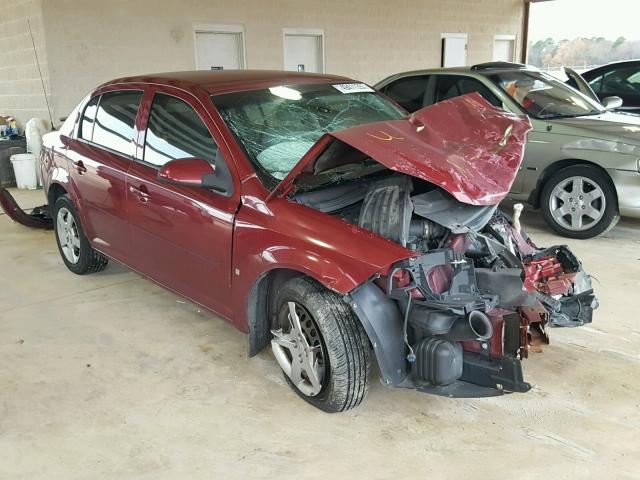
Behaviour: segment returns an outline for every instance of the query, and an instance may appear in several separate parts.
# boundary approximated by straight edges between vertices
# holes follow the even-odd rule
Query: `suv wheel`
[[[108,265],[108,258],[102,254],[93,249],[85,235],[74,205],[69,196],[65,195],[59,196],[54,205],[54,227],[57,244],[62,259],[69,270],[77,274],[85,274],[97,272],[103,270]]]
[[[370,352],[368,339],[360,323],[350,309],[339,296],[306,277],[295,277],[284,284],[278,291],[275,304],[275,327],[271,332],[273,336],[271,343],[274,355],[287,381],[297,394],[311,404],[327,412],[338,412],[352,408],[360,404],[367,394],[370,369]]]
[[[563,236],[578,239],[588,239],[605,233],[613,228],[619,220],[616,192],[608,176],[595,167],[584,165],[577,165],[562,169],[552,175],[546,183],[542,191],[541,202],[543,216],[553,230]]]

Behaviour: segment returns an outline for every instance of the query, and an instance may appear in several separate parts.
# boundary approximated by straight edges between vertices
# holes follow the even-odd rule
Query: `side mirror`
[[[185,158],[171,161],[162,166],[158,173],[158,179],[166,183],[194,187],[203,187],[203,177],[208,174],[215,173],[215,169],[210,163],[203,159],[199,158]]]
[[[604,98],[603,98],[601,102],[604,107],[609,110],[618,108],[622,106],[623,104],[623,99],[617,96],[609,96]]]
[[[216,157],[217,169],[207,161],[201,158],[190,158],[176,159],[169,162],[162,166],[157,175],[159,180],[166,183],[191,187],[197,187],[211,189],[227,197],[231,196],[233,189],[233,183],[231,175],[218,150]]]

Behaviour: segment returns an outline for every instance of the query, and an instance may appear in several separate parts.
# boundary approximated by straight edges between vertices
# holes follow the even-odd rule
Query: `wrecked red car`
[[[249,356],[270,346],[285,378],[302,398],[327,412],[341,411],[357,406],[366,395],[374,355],[384,384],[451,396],[485,396],[530,390],[520,366],[532,346],[547,341],[546,326],[578,326],[591,321],[596,302],[590,280],[567,247],[538,248],[520,228],[519,221],[496,208],[508,192],[521,162],[529,121],[493,107],[476,94],[445,101],[410,115],[366,85],[338,76],[264,72],[190,72],[119,79],[101,86],[81,102],[59,131],[45,136],[42,167],[48,202],[33,218],[19,211],[4,191],[3,204],[18,222],[53,226],[62,258],[72,273],[83,274],[103,270],[111,257],[225,318],[248,335]]]

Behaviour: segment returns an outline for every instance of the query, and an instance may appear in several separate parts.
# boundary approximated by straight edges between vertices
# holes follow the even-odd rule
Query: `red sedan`
[[[260,71],[252,72],[188,72],[117,79],[97,88],[80,103],[58,132],[45,135],[42,167],[50,214],[63,262],[76,275],[102,271],[110,257],[222,316],[248,335],[249,356],[269,345],[289,384],[308,402],[326,411],[340,411],[357,406],[367,394],[372,358],[376,358],[384,385],[413,388],[449,396],[491,395],[531,389],[523,379],[521,364],[531,341],[546,340],[545,324],[577,326],[590,321],[596,302],[589,279],[567,247],[538,248],[519,227],[519,222],[496,209],[508,192],[520,163],[529,121],[492,107],[478,96],[470,95],[441,103],[407,116],[403,110],[367,85],[346,78],[326,75]],[[10,197],[0,198],[11,211]]]

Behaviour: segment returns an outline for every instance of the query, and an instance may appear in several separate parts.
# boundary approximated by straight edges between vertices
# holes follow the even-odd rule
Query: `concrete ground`
[[[24,228],[0,214],[0,479],[183,478],[385,478],[506,478],[531,479],[640,478],[640,322],[637,315],[640,286],[640,222],[625,221],[604,237],[587,241],[571,241],[550,234],[537,213],[525,212],[524,223],[539,245],[569,243],[594,278],[601,305],[592,325],[577,329],[552,329],[550,346],[524,362],[525,377],[536,386],[530,393],[483,399],[445,399],[408,390],[389,389],[374,381],[367,399],[358,409],[331,416],[308,406],[286,386],[268,350],[253,359],[246,358],[246,337],[228,324],[114,262],[102,273],[79,278],[67,271],[59,257],[52,233]],[[42,192],[18,192],[22,206],[42,204]]]

